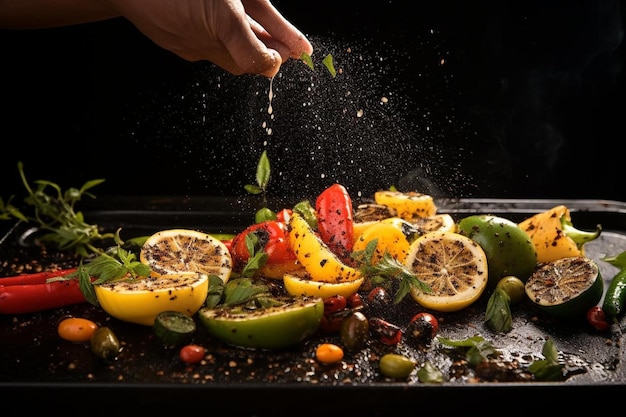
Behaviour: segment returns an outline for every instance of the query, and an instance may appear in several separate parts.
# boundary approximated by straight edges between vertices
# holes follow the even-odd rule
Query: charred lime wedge
[[[203,308],[198,313],[201,322],[212,336],[229,345],[245,348],[260,349],[282,349],[295,345],[315,333],[319,326],[324,312],[324,306],[322,297],[275,297],[266,305],[242,305],[214,308]]]
[[[597,264],[592,259],[578,256],[562,258],[545,264],[538,269],[530,276],[525,285],[525,291],[529,298],[536,304],[538,308],[554,316],[566,318],[584,317],[588,309],[597,304],[601,299],[604,287],[602,278]]]

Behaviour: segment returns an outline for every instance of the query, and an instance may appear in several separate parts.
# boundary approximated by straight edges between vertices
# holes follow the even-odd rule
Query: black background
[[[24,161],[27,178],[51,180],[65,188],[103,177],[107,181],[93,190],[98,195],[246,195],[242,185],[255,181],[256,162],[262,150],[267,149],[272,166],[271,195],[299,198],[312,196],[334,181],[345,184],[353,196],[365,196],[392,185],[448,197],[587,198],[625,200],[622,144],[625,137],[626,95],[624,71],[624,4],[618,1],[432,2],[343,2],[319,1],[308,3],[278,0],[273,3],[313,41],[315,70],[294,59],[284,65],[273,83],[273,118],[268,113],[270,80],[257,76],[232,76],[206,62],[189,63],[156,46],[123,19],[46,30],[0,31],[2,58],[2,150],[0,156],[0,198],[23,194],[16,161]],[[333,79],[320,61],[330,52],[340,73]]]

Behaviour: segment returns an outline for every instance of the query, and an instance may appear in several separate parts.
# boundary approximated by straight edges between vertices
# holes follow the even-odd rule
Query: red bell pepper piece
[[[86,302],[85,298],[80,289],[78,279],[48,282],[46,281],[51,278],[65,276],[75,271],[77,269],[67,269],[67,270],[20,275],[12,277],[0,278],[0,314],[18,314],[31,313]]]
[[[349,260],[351,252],[353,248],[354,233],[353,228],[353,210],[352,201],[345,187],[337,183],[324,190],[317,198],[315,207],[318,219],[318,229],[320,237],[327,245],[331,251],[337,255],[341,260]]]
[[[254,233],[258,239],[260,250],[264,251],[268,255],[266,265],[272,265],[283,264],[296,261],[295,255],[291,249],[287,236],[287,228],[286,224],[276,220],[269,220],[259,223],[253,224],[235,236],[232,241],[230,249],[235,267],[239,267],[245,264],[251,256],[246,245],[245,237],[250,233]]]

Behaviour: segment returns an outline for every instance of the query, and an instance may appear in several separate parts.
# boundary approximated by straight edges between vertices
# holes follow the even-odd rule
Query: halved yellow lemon
[[[283,280],[286,291],[291,295],[296,297],[301,296],[311,296],[320,297],[324,299],[334,296],[339,295],[347,297],[358,291],[365,278],[359,278],[353,281],[334,283],[315,281],[310,278],[307,273],[302,271],[296,272],[283,274]]]
[[[416,274],[419,279],[430,286],[432,293],[421,292],[417,287],[412,287],[410,293],[414,300],[424,307],[437,311],[448,312],[460,310],[470,305],[480,298],[487,285],[488,279],[488,267],[486,254],[478,244],[469,238],[454,232],[443,231],[427,232],[413,242],[404,263],[410,269]]]
[[[95,292],[101,308],[111,316],[121,320],[133,323],[152,326],[157,315],[164,311],[178,311],[191,317],[199,310],[205,301],[208,294],[209,282],[208,275],[200,273],[171,274],[155,277],[126,278],[94,285]]]
[[[158,232],[150,236],[142,246],[140,253],[140,261],[151,268],[151,275],[157,277],[173,274],[197,274],[218,275],[225,284],[229,279],[232,269],[232,258],[226,245],[217,238],[205,233],[188,229],[171,229]]]
[[[432,196],[416,192],[405,192],[385,190],[375,192],[375,200],[377,204],[381,204],[389,207],[396,211],[398,217],[408,220],[412,220],[421,217],[427,217],[436,214],[437,208]]]

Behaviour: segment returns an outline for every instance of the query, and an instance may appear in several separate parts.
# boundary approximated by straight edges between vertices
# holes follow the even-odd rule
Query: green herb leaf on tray
[[[423,383],[441,383],[445,382],[445,378],[442,372],[437,368],[429,361],[427,361],[418,369],[417,374],[419,381]]]
[[[544,381],[559,381],[564,379],[563,368],[565,367],[559,363],[558,356],[558,352],[552,339],[547,339],[543,346],[542,352],[544,359],[533,361],[529,366],[528,370],[534,375],[537,380]]]
[[[501,288],[496,288],[488,300],[485,316],[485,322],[488,327],[498,332],[508,333],[512,328],[512,316],[510,308],[510,297]]]
[[[500,354],[490,341],[485,340],[482,336],[475,336],[459,340],[452,340],[438,335],[438,341],[443,344],[455,348],[465,350],[466,358],[471,365],[474,366],[490,357]]]

